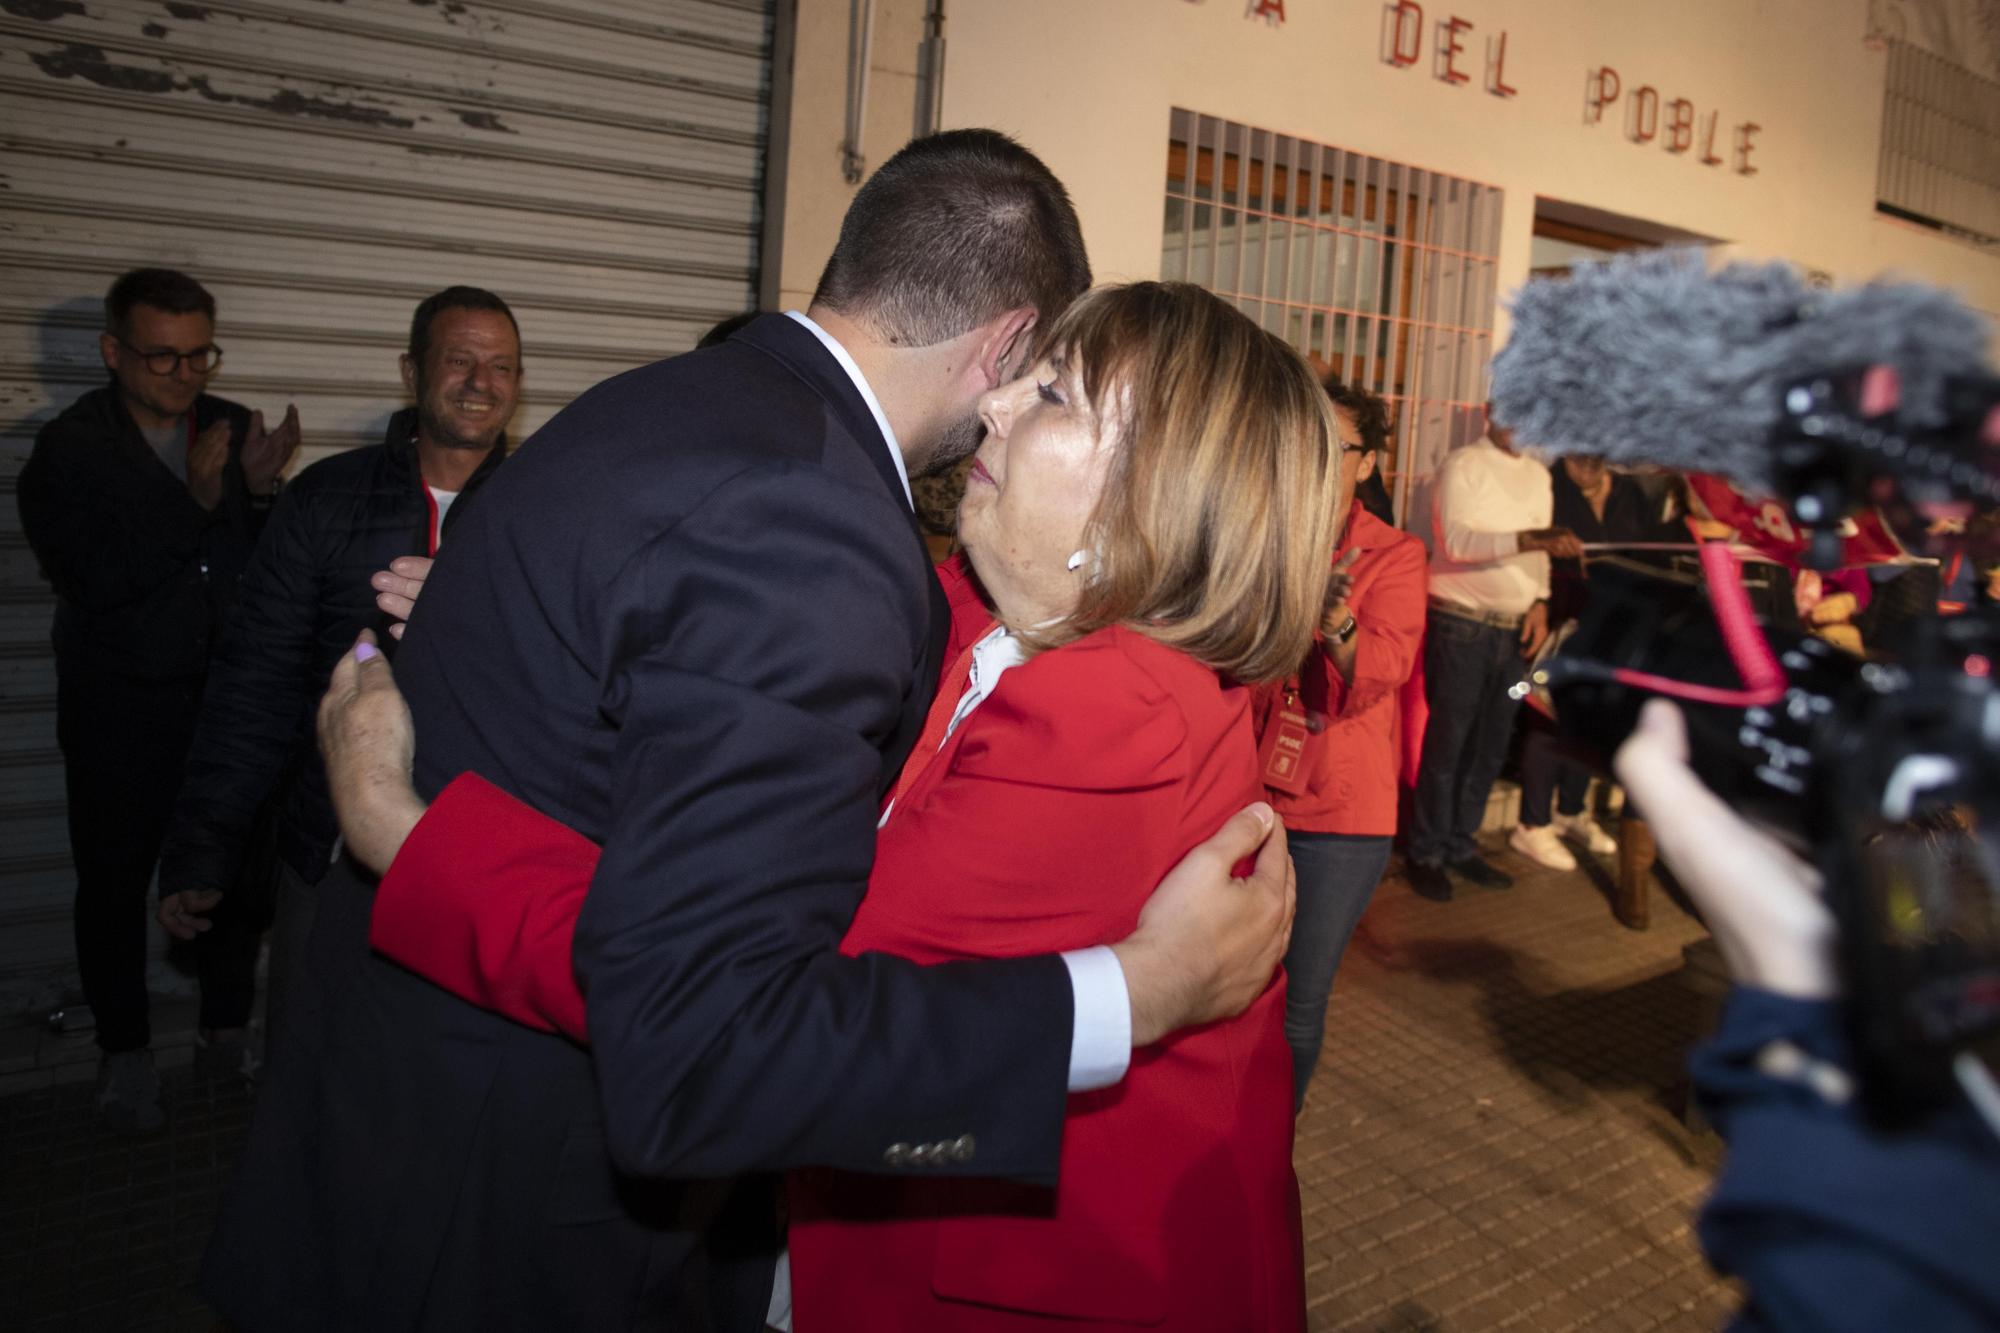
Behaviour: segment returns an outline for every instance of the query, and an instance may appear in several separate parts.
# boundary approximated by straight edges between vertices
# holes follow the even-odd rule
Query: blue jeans
[[[1293,1056],[1295,1079],[1295,1112],[1302,1102],[1321,1047],[1328,1004],[1340,959],[1385,869],[1392,841],[1391,837],[1288,832],[1288,841],[1297,880],[1297,908],[1285,964],[1288,994],[1284,1028]]]
[[[1429,613],[1424,654],[1429,717],[1412,805],[1406,852],[1413,862],[1437,866],[1477,855],[1475,838],[1491,788],[1505,760],[1518,703],[1506,692],[1526,674],[1517,631],[1445,613],[1433,607]]]

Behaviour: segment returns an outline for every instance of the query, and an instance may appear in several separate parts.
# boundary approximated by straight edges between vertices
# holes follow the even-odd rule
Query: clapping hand
[[[241,454],[241,461],[247,486],[254,495],[268,495],[274,490],[278,478],[297,452],[302,439],[296,404],[288,406],[285,417],[276,428],[266,431],[262,411],[253,412]]]
[[[1332,565],[1323,600],[1323,625],[1329,633],[1335,631],[1346,621],[1346,603],[1352,595],[1354,582],[1353,569],[1360,557],[1360,548],[1354,548],[1346,552]]]
[[[190,445],[186,460],[186,484],[192,498],[205,509],[213,510],[220,501],[223,469],[228,456],[228,444],[232,431],[231,423],[226,419],[219,419],[198,434]]]

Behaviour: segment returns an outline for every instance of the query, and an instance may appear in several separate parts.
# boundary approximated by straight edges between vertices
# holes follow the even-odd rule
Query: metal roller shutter
[[[41,423],[104,376],[95,347],[102,291],[119,271],[145,262],[187,269],[215,293],[226,362],[212,390],[268,412],[296,400],[306,429],[302,462],[378,438],[387,415],[403,401],[395,365],[413,305],[426,293],[459,281],[492,288],[511,302],[522,325],[527,375],[513,437],[522,439],[583,388],[616,371],[688,348],[710,323],[755,304],[775,0],[0,0],[0,330],[0,998],[72,966],[67,907],[71,891],[48,635],[51,602],[19,529],[14,482]]]

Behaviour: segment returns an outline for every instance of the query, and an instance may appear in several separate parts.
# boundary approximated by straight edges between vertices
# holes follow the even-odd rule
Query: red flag
[[[1734,530],[1740,541],[1797,570],[1809,545],[1811,530],[1796,525],[1787,507],[1779,500],[1749,496],[1718,476],[1691,472],[1685,476],[1697,500],[1714,520]],[[1877,564],[1906,563],[1912,559],[1875,508],[1867,508],[1840,519],[1844,568]]]

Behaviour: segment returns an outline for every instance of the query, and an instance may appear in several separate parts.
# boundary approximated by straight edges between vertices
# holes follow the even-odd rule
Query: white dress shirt
[[[787,316],[809,330],[839,363],[858,391],[880,430],[908,502],[915,510],[906,463],[896,436],[876,396],[849,352],[841,343],[803,312],[794,310],[785,312]]]
[[[1067,1086],[1070,1092],[1088,1091],[1118,1083],[1129,1067],[1131,1040],[1130,996],[1119,962],[1108,945],[1061,953],[1072,985],[1074,1017]],[[952,730],[990,693],[1003,672],[1023,659],[1019,643],[999,628],[975,647],[971,679],[950,724]],[[838,341],[801,311],[786,311],[786,315],[814,334],[848,375],[876,421],[913,510],[907,468],[894,433],[876,397],[851,355]]]

